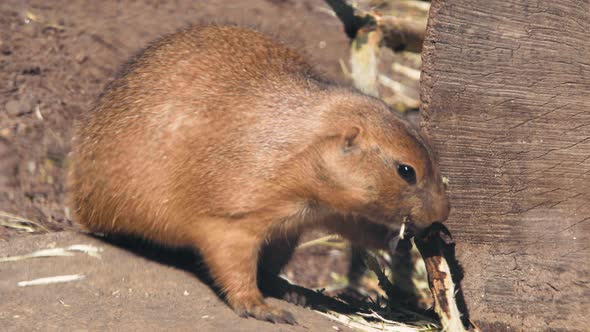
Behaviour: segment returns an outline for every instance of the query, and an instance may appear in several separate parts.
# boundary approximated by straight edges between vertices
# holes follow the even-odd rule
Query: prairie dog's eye
[[[410,184],[416,184],[416,174],[414,169],[410,166],[403,164],[399,164],[398,167],[397,171],[399,176],[403,179]]]

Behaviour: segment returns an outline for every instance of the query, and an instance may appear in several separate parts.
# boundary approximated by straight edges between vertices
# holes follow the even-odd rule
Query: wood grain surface
[[[529,1],[433,0],[423,54],[422,92],[422,124],[438,150],[444,174],[449,176],[453,210],[447,225],[458,242],[457,252],[465,270],[464,290],[472,318],[488,330],[574,330],[587,331],[590,327],[590,0]]]

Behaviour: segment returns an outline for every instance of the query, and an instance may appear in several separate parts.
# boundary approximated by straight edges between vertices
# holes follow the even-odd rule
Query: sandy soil
[[[243,319],[234,314],[205,283],[199,282],[202,272],[195,268],[194,256],[186,252],[180,252],[132,248],[120,248],[96,238],[73,232],[59,232],[15,239],[0,244],[0,253],[8,255],[23,255],[39,249],[66,247],[76,244],[91,245],[102,249],[100,260],[80,252],[71,257],[52,257],[0,263],[0,325],[4,331],[226,331],[352,331],[343,326],[306,309],[273,299],[269,301],[295,314],[300,326],[278,325],[250,319]],[[74,274],[84,275],[85,279],[59,284],[18,287],[17,282],[47,277]]]

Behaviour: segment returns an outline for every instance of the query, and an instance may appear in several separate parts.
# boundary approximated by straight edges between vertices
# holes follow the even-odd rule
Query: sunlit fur
[[[318,76],[300,55],[257,32],[232,26],[196,26],[157,41],[130,62],[120,76],[109,85],[92,110],[81,118],[73,143],[69,180],[70,200],[74,219],[92,231],[134,234],[170,246],[192,246],[200,251],[215,281],[224,292],[229,303],[239,314],[279,322],[292,322],[290,314],[265,304],[256,283],[257,264],[270,252],[281,256],[262,260],[263,268],[276,272],[287,262],[302,231],[315,227],[323,227],[341,234],[361,245],[379,247],[386,246],[388,229],[397,227],[406,214],[419,227],[448,218],[449,206],[435,158],[419,134],[378,100],[332,84]],[[417,185],[410,185],[397,175],[397,162],[409,165],[416,170]]]

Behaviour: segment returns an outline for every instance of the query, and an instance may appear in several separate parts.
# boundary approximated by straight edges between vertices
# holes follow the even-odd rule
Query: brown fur
[[[448,218],[449,204],[434,157],[420,135],[380,101],[349,89],[338,87],[320,78],[300,55],[255,31],[232,26],[195,26],[160,39],[131,61],[126,70],[108,87],[95,106],[81,121],[74,140],[69,179],[71,203],[76,221],[97,232],[134,234],[169,246],[192,246],[200,251],[215,281],[225,293],[229,305],[242,315],[279,322],[294,322],[290,314],[267,305],[258,289],[256,277],[258,263],[275,274],[287,262],[302,231],[314,227],[323,227],[344,235],[360,245],[382,247],[387,243],[386,229],[398,227],[403,216],[409,216],[417,227]],[[396,172],[397,163],[411,165],[417,171],[417,185],[407,184]]]

